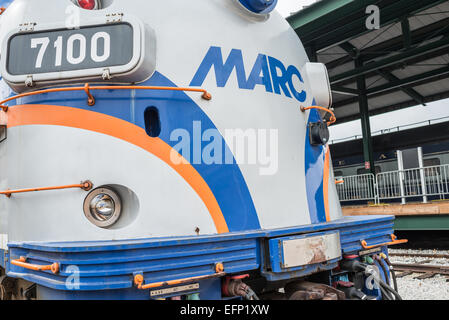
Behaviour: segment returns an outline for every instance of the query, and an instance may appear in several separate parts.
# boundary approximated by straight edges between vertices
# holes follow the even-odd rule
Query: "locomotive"
[[[0,39],[1,43],[0,162],[0,255],[2,299],[164,299],[168,300],[275,299],[401,299],[390,283],[393,277],[388,260],[388,246],[407,241],[395,239],[392,216],[343,217],[336,190],[329,147],[329,125],[336,120],[332,112],[330,86],[325,65],[310,62],[296,33],[275,9],[278,0],[198,0],[194,1],[102,0],[14,0],[1,15]]]

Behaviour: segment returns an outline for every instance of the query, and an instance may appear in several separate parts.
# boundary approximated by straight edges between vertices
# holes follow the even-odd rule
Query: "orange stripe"
[[[329,146],[326,146],[325,157],[324,165],[323,182],[323,188],[324,204],[326,217],[326,221],[330,221],[329,197],[329,179],[330,169],[329,171],[330,163],[330,151]]]
[[[171,160],[170,154],[175,150],[159,138],[150,138],[143,129],[126,121],[114,117],[99,113],[75,108],[46,105],[19,105],[21,106],[11,107],[8,112],[8,128],[27,125],[55,125],[83,129],[109,135],[128,142],[137,146],[153,154],[169,165],[180,175],[184,178],[200,197],[206,206],[214,222],[218,233],[225,233],[229,231],[226,221],[215,197],[208,185],[192,165],[185,161],[181,164],[174,164]]]

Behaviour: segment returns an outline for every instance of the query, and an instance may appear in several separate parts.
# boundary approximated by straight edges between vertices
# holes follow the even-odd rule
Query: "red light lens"
[[[91,10],[95,9],[96,4],[96,0],[78,0],[78,5],[84,9]]]

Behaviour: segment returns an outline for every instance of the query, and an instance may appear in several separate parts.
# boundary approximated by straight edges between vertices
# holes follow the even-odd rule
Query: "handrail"
[[[23,93],[6,99],[0,102],[0,107],[3,111],[7,112],[9,107],[4,105],[6,103],[10,101],[25,97],[48,93],[60,92],[77,91],[85,91],[88,97],[88,105],[91,106],[95,105],[95,99],[90,91],[93,90],[154,90],[179,91],[196,92],[203,93],[202,98],[206,100],[211,100],[212,98],[211,94],[204,89],[196,88],[180,88],[176,87],[156,86],[137,86],[133,85],[129,86],[96,86],[92,87],[87,83],[82,87],[75,87],[55,88],[35,91]]]
[[[54,263],[50,265],[38,265],[27,263],[26,262],[27,259],[25,257],[21,256],[20,258],[15,260],[11,260],[11,264],[12,264],[16,266],[22,267],[26,269],[37,271],[48,271],[48,270],[55,274],[59,273],[60,267],[59,263]]]
[[[0,195],[4,195],[9,198],[10,198],[12,194],[18,193],[35,192],[42,191],[57,190],[75,188],[80,188],[86,191],[92,190],[93,186],[92,182],[87,180],[88,181],[85,181],[80,184],[66,185],[62,186],[46,187],[36,188],[24,189],[12,190],[0,191]]]
[[[393,234],[391,234],[391,237],[392,241],[390,242],[374,245],[368,246],[366,241],[364,240],[360,240],[361,244],[364,249],[370,249],[383,246],[388,246],[400,244],[407,243],[408,241],[407,239],[399,240],[397,240],[397,237]]]
[[[333,111],[327,108],[326,108],[319,106],[311,106],[309,107],[301,107],[301,111],[304,112],[308,110],[315,109],[321,110],[331,114],[331,116],[329,120],[328,125],[329,126],[335,123],[336,123],[337,119]],[[0,104],[2,104],[1,102]]]
[[[141,274],[136,274],[134,277],[134,283],[140,291],[141,290],[152,289],[165,286],[170,286],[177,285],[190,282],[225,276],[224,267],[222,263],[217,263],[215,266],[215,274],[206,275],[186,278],[161,282],[152,283],[144,285],[144,276]]]
[[[209,275],[200,276],[181,279],[177,280],[173,280],[164,282],[160,282],[152,283],[144,285],[144,279],[142,275],[141,274],[137,275],[135,275],[134,279],[134,283],[140,291],[141,290],[152,289],[165,286],[170,286],[182,284],[190,282],[198,281],[212,278],[219,277],[226,275],[225,271],[220,273],[217,273]]]

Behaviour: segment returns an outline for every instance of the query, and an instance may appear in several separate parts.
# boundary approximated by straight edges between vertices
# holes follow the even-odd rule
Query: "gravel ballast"
[[[449,282],[447,282],[449,276],[437,275],[431,278],[425,279],[413,279],[423,273],[414,273],[407,276],[397,279],[399,292],[404,300],[449,300]],[[412,257],[390,256],[390,260],[392,263],[403,264],[418,264],[424,262],[423,265],[449,266],[449,259],[442,259],[422,257]],[[389,253],[426,254],[442,254],[449,255],[449,251],[425,250],[397,249],[390,249]],[[397,274],[402,273],[397,271]]]

